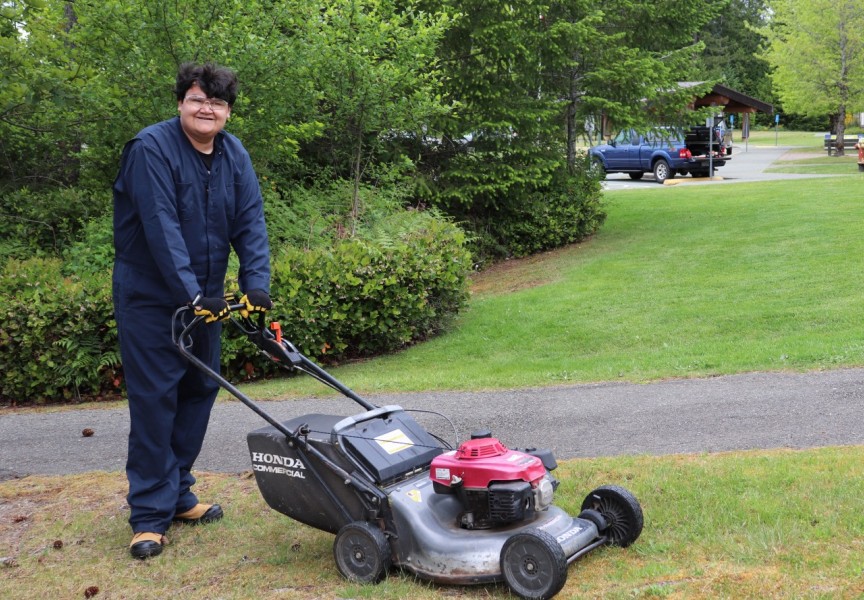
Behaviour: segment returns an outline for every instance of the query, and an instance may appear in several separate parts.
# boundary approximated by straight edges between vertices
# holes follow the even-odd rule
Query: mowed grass
[[[844,156],[815,155],[808,153],[805,158],[793,158],[777,161],[765,172],[776,173],[832,175],[853,175],[861,173],[858,164],[857,150],[848,147]],[[797,153],[793,151],[789,156],[793,156]],[[797,152],[802,155],[804,150],[799,148],[803,152]]]
[[[751,129],[747,144],[758,146],[772,146],[776,145],[783,146],[808,147],[824,151],[824,137],[827,132],[813,132],[789,131],[782,128],[776,131],[771,127],[770,129]],[[741,137],[742,132],[740,128],[733,131],[733,144],[743,146],[745,142]],[[853,133],[847,131],[847,135],[853,135]]]
[[[616,380],[641,382],[677,377],[699,377],[763,370],[799,371],[864,365],[864,235],[864,203],[859,199],[862,177],[856,176],[753,183],[664,187],[607,193],[608,220],[599,233],[587,242],[521,261],[505,262],[475,277],[470,305],[445,334],[394,355],[334,368],[333,373],[350,386],[366,392],[409,390],[503,388]],[[322,387],[311,380],[289,378],[246,387],[252,397],[264,398],[316,393]]]
[[[851,146],[845,148],[844,156],[829,156],[824,148],[824,137],[826,132],[806,132],[788,131],[758,130],[752,132],[746,144],[754,146],[786,146],[791,148],[788,154],[790,158],[776,161],[766,172],[773,173],[831,175],[850,175],[859,173],[857,162],[857,151]],[[735,146],[744,147],[744,141],[740,139],[740,130],[735,135]],[[851,137],[857,135],[858,129],[845,134]],[[793,158],[797,155],[803,158]]]
[[[575,515],[588,491],[609,481],[625,485],[640,499],[646,517],[642,537],[628,549],[604,548],[570,565],[567,584],[558,598],[754,598],[861,598],[864,588],[864,447],[842,447],[800,451],[762,451],[658,457],[626,457],[566,461],[556,473],[562,482],[555,502]],[[269,509],[260,497],[251,476],[202,474],[198,490],[221,499],[227,515],[221,522],[200,527],[178,526],[168,532],[170,543],[161,556],[142,563],[129,557],[127,550],[129,535],[122,474],[95,473],[59,477],[35,477],[0,483],[0,553],[0,597],[9,599],[84,598],[88,588],[94,598],[267,599],[483,599],[512,597],[504,585],[469,587],[442,586],[415,579],[410,573],[393,570],[384,582],[375,586],[352,585],[340,577],[332,559],[333,536],[298,524]]]

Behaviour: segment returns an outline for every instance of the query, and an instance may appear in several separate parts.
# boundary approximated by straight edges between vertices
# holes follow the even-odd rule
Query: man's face
[[[178,102],[181,125],[184,131],[193,143],[209,145],[215,137],[224,127],[231,110],[229,106],[220,108],[211,103],[200,103],[200,99],[208,99],[206,95],[196,82],[187,91],[183,101]]]

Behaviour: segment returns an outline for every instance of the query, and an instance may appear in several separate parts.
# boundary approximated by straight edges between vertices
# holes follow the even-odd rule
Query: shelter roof
[[[695,98],[692,104],[693,108],[699,108],[713,106],[721,107],[725,113],[749,113],[762,112],[770,114],[774,112],[773,105],[759,100],[720,84],[714,84],[711,91]],[[683,88],[696,87],[706,82],[679,82],[679,86]]]

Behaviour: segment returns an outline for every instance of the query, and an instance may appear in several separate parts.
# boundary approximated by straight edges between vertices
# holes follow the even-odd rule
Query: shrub
[[[23,260],[33,257],[60,256],[75,240],[86,223],[90,220],[110,212],[111,191],[92,192],[79,188],[54,188],[36,191],[25,187],[11,192],[0,194],[0,240],[4,240],[1,247],[4,256]]]
[[[599,181],[584,172],[555,182],[548,190],[536,191],[530,194],[521,205],[511,206],[510,216],[492,224],[497,236],[514,256],[524,256],[576,242],[595,232],[605,219],[605,213],[602,208]]]
[[[4,304],[0,332],[0,398],[41,403],[46,401],[67,400],[87,394],[118,390],[120,383],[117,373],[119,361],[111,300],[110,279],[104,275],[66,277],[62,273],[62,262],[58,259],[31,258],[25,261],[9,260],[0,274],[0,284],[16,302]]]
[[[390,352],[439,332],[467,301],[467,276],[471,268],[470,255],[464,246],[464,233],[453,224],[429,216],[413,215],[425,224],[395,237],[382,237],[373,242],[353,238],[340,241],[330,248],[286,249],[274,258],[271,291],[275,304],[270,317],[281,322],[284,335],[294,343],[302,353],[319,362],[331,363],[345,359]],[[274,370],[263,360],[252,360],[248,341],[226,339],[222,357],[231,376],[241,377],[254,367],[260,373]]]
[[[520,257],[577,242],[594,233],[602,224],[606,216],[602,205],[601,186],[598,178],[589,172],[587,162],[579,161],[576,173],[569,175],[560,172],[546,188],[521,193],[515,198],[510,198],[495,211],[475,216],[468,221],[472,236],[472,248],[476,259],[481,263],[490,259],[513,256]]]
[[[85,274],[95,275],[99,273],[110,273],[113,267],[114,254],[113,241],[113,216],[110,212],[88,222],[83,228],[80,235],[81,239],[71,244],[65,253],[66,260],[63,270],[67,275],[78,274]]]
[[[330,248],[284,249],[273,256],[272,295],[276,303],[270,318],[281,321],[287,337],[312,359],[327,362],[391,351],[438,332],[466,301],[470,256],[464,246],[464,235],[456,226],[428,214],[407,214],[392,217],[392,223],[377,230],[377,242],[348,238]],[[73,275],[64,275],[64,264],[58,259],[31,258],[25,261],[10,259],[0,272],[0,284],[16,302],[6,304],[0,315],[0,398],[6,401],[46,402],[119,391],[122,381],[111,297],[110,271],[82,269]],[[234,380],[265,374],[274,370],[248,341],[226,334],[222,353],[223,371]],[[91,232],[95,239],[104,234],[105,225],[96,223]],[[225,289],[236,290],[236,282],[228,281]],[[85,262],[85,254],[74,251],[70,253]]]

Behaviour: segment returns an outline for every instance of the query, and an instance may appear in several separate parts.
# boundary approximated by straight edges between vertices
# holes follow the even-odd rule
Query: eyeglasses
[[[185,97],[184,102],[188,103],[193,109],[201,109],[206,105],[210,107],[210,109],[217,112],[226,110],[229,106],[228,102],[219,98],[213,98],[209,99],[201,96],[193,95]]]

